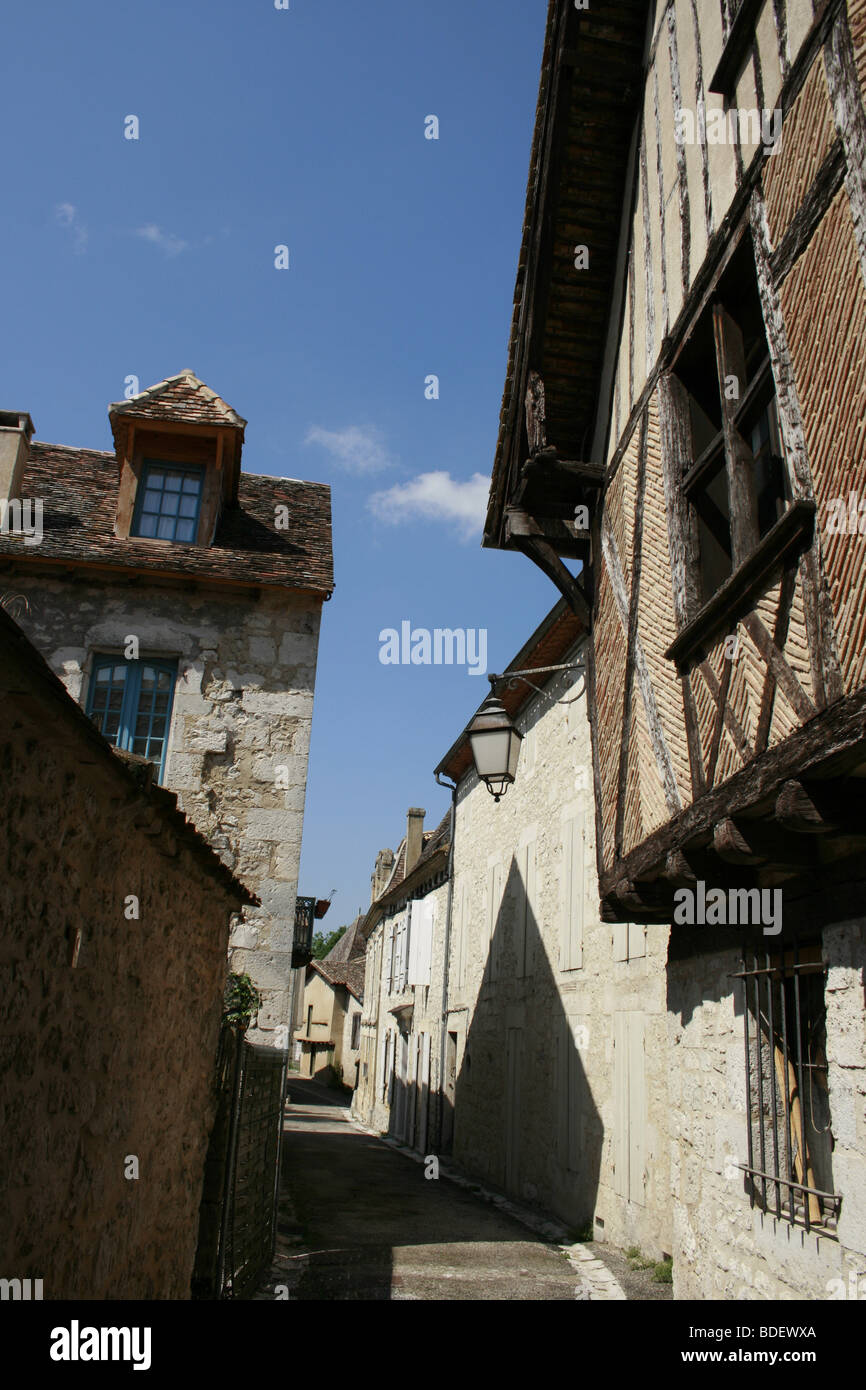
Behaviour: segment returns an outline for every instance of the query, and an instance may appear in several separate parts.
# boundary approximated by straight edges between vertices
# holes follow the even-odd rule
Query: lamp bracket
[[[504,684],[510,689],[515,689],[518,683],[522,682],[549,700],[550,704],[567,705],[575,703],[579,696],[568,699],[553,700],[543,689],[527,678],[531,675],[551,674],[555,672],[569,670],[577,670],[585,673],[585,664],[581,662],[576,662],[515,671],[508,671],[502,674],[488,674],[491,690],[494,694],[498,684]]]

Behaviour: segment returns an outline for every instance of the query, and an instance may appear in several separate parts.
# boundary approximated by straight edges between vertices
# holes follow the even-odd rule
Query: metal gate
[[[236,1030],[226,1029],[221,1039],[218,1069],[219,1107],[208,1153],[193,1290],[193,1297],[212,1299],[243,1299],[253,1292],[273,1257],[288,1053],[250,1044]]]

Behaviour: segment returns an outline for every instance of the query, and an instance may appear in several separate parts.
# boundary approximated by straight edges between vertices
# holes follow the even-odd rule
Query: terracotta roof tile
[[[184,422],[217,425],[230,425],[243,429],[247,422],[188,368],[182,372],[152,386],[132,397],[109,405],[109,417],[119,415],[148,419],[176,419]]]
[[[25,546],[21,536],[0,534],[0,555],[13,555],[31,562],[87,563],[124,570],[147,570],[197,579],[226,580],[247,584],[298,588],[329,595],[333,588],[330,489],[324,484],[246,474],[240,476],[238,506],[225,506],[211,546],[179,544],[159,545],[138,538],[120,539],[113,534],[118,492],[117,462],[114,453],[33,442],[22,484],[23,496],[44,501],[43,540],[38,546]],[[281,502],[288,507],[289,527],[285,532],[274,529],[275,507]]]

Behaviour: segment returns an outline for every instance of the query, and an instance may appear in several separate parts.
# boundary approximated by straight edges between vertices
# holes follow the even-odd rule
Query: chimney
[[[371,904],[375,902],[383,890],[394,864],[394,852],[389,849],[381,849],[377,856],[374,871],[371,877]]]
[[[408,875],[416,865],[421,855],[423,844],[423,829],[426,810],[418,808],[409,808],[407,815],[406,853],[405,864],[405,874]]]
[[[0,411],[0,502],[20,498],[23,474],[29,455],[29,447],[34,428],[29,413]]]

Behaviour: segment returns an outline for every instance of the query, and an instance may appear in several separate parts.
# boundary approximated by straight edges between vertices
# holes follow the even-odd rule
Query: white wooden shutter
[[[522,883],[522,894],[517,917],[516,954],[516,971],[518,978],[531,974],[532,964],[533,943],[540,930],[535,916],[536,884],[536,843],[533,839],[520,850],[520,872]]]
[[[501,868],[500,864],[495,864],[488,870],[488,970],[489,978],[493,979],[497,976],[498,937],[501,933],[501,926],[499,920],[501,904]]]
[[[418,977],[418,958],[422,933],[420,929],[422,924],[423,903],[414,901],[408,904],[407,909],[408,931],[408,948],[407,981],[409,985],[415,985],[421,983]]]
[[[565,822],[563,828],[562,859],[562,897],[560,943],[560,970],[570,970],[580,968],[583,964],[584,848],[584,832],[583,815],[578,815]]]
[[[411,904],[410,944],[408,970],[408,985],[425,986],[431,983],[432,941],[435,918],[435,904],[431,897]]]

